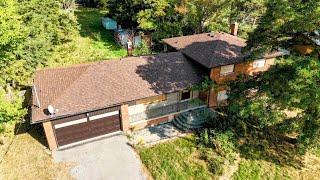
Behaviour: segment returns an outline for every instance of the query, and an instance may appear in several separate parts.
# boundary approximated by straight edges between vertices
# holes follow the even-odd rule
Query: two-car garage
[[[62,148],[63,146],[76,144],[85,140],[86,140],[106,135],[112,133],[117,132],[121,130],[120,115],[118,106],[115,108],[107,109],[85,113],[56,120],[52,121],[52,128],[54,132],[58,148]]]

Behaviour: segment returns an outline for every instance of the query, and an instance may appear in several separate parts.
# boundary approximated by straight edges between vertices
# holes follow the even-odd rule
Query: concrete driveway
[[[122,135],[118,135],[106,138],[64,150],[58,151],[53,154],[54,161],[57,162],[75,163],[75,167],[70,170],[71,175],[75,178],[81,180],[85,180],[90,179],[95,180],[106,179],[117,180],[121,179],[126,180],[126,179],[135,180],[147,179],[142,169],[142,165],[140,160],[137,156],[133,149],[127,144],[128,140],[126,136]]]

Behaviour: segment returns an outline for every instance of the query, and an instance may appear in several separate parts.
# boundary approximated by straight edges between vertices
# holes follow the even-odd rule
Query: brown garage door
[[[116,112],[107,113],[94,116],[87,118],[86,115],[81,115],[77,116],[77,119],[70,121],[70,119],[63,119],[59,122],[54,125],[57,142],[59,146],[62,146],[73,143],[92,138],[110,133],[120,131],[120,124],[119,111],[114,111]]]

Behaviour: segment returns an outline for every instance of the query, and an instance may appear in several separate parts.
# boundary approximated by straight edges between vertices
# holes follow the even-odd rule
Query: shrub
[[[147,55],[151,54],[151,51],[147,43],[143,40],[142,41],[135,49],[134,47],[133,54],[135,56]]]
[[[208,164],[209,171],[217,175],[221,175],[223,172],[223,167],[226,161],[227,162],[231,163],[235,161],[236,153],[235,140],[233,132],[229,130],[225,131],[219,131],[212,129],[204,129],[199,135],[197,139],[200,147],[202,159],[206,161]],[[214,151],[211,150],[214,149]]]
[[[22,107],[23,99],[16,94],[13,94],[12,97],[8,98],[5,91],[4,90],[0,90],[0,133],[4,132],[5,128],[4,123],[16,121],[22,120],[20,119],[24,117],[27,112],[25,108]]]

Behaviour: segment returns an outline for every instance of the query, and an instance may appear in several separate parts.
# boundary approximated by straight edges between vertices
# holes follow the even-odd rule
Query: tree
[[[0,36],[1,40],[0,49],[0,62],[1,66],[0,77],[0,87],[13,86],[17,89],[17,86],[26,84],[35,69],[40,65],[45,65],[53,50],[57,45],[65,43],[72,40],[73,36],[77,33],[77,23],[75,18],[70,10],[64,10],[60,0],[31,0],[33,1],[25,0],[18,1],[16,0],[10,0],[8,1],[1,1],[0,6],[5,7],[0,9],[0,22],[1,30]],[[19,67],[19,70],[14,70],[12,69]]]
[[[3,72],[3,71],[9,62],[14,60],[15,59],[14,54],[11,54],[12,50],[16,49],[21,41],[23,41],[24,37],[25,37],[24,30],[21,20],[21,15],[18,14],[18,5],[16,1],[12,0],[0,0],[0,72]],[[4,79],[0,77],[0,84],[4,84]]]
[[[108,6],[107,5],[108,12],[106,15],[111,17],[116,20],[118,24],[122,26],[124,28],[128,28],[130,29],[138,26],[136,19],[136,15],[142,8],[142,4],[138,4],[135,0],[110,0]]]
[[[238,81],[230,82],[230,87],[231,91],[229,95],[229,100],[230,106],[226,108],[227,119],[233,122],[234,129],[238,131],[238,134],[245,134],[249,131],[262,131],[266,136],[268,131],[270,135],[279,134],[285,136],[293,132],[297,134],[298,146],[303,151],[319,143],[320,135],[320,65],[316,57],[307,57],[291,56],[281,60],[279,64],[266,73],[251,77],[240,78]],[[285,115],[289,111],[298,114],[293,117]]]
[[[288,46],[290,41],[299,41],[300,37],[304,35],[304,33],[308,32],[312,32],[320,28],[320,1],[316,0],[310,0],[306,1],[296,0],[293,1],[289,0],[277,1],[279,0],[268,0],[266,4],[267,9],[266,12],[262,17],[260,22],[258,26],[254,32],[250,33],[248,41],[247,51],[252,50],[257,55],[271,51],[278,47],[284,46],[284,47]]]

